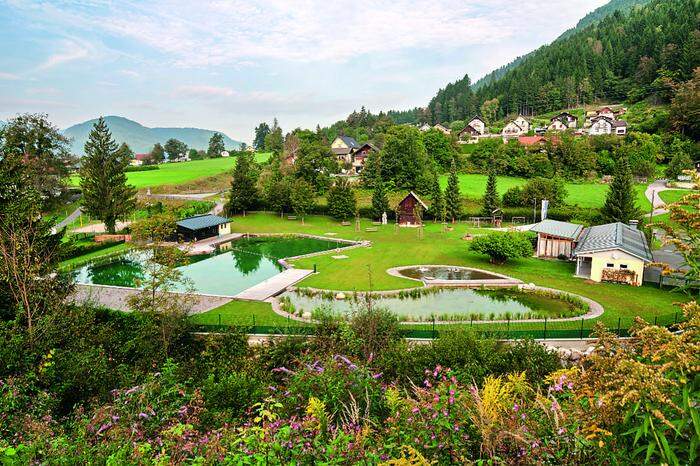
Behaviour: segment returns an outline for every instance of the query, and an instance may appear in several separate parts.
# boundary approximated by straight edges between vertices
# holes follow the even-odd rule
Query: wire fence
[[[430,322],[401,325],[400,333],[403,338],[435,339],[448,332],[458,330],[470,330],[482,336],[498,339],[522,339],[527,338],[547,340],[560,339],[586,339],[593,336],[595,325],[599,320],[584,319],[569,321],[553,321],[545,319],[539,322],[513,321],[495,322],[475,321],[450,324],[446,323]],[[309,336],[317,334],[318,329],[316,325],[288,319],[286,324],[266,325],[258,325],[253,316],[247,323],[243,320],[232,322],[213,324],[201,324],[195,326],[195,332],[216,333],[236,332],[251,335]],[[620,337],[630,336],[630,329],[635,321],[636,317],[619,317],[616,322],[605,321],[604,323],[608,329]],[[681,312],[656,316],[648,323],[675,330],[684,317]]]

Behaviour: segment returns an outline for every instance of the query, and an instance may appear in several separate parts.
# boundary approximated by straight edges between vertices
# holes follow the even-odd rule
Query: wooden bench
[[[378,226],[382,225],[382,222],[372,222],[373,225],[377,225]]]
[[[291,215],[287,216],[287,219],[290,220],[296,220],[297,218],[297,217],[293,215]]]
[[[350,226],[351,224],[350,222],[346,221],[342,221],[341,224],[343,226]]]
[[[377,232],[379,230],[378,227],[368,227],[364,229],[366,230],[364,231],[369,232]]]

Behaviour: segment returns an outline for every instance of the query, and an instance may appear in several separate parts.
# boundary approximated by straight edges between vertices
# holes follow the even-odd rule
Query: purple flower
[[[275,368],[271,370],[274,372],[281,372],[289,375],[293,375],[295,373],[285,367],[278,367],[280,368]]]
[[[519,405],[516,403],[514,403],[513,407],[513,411],[516,412],[518,412],[519,408]]]
[[[139,418],[144,419],[148,419],[150,416],[144,412],[140,412],[138,415]]]
[[[112,424],[108,422],[108,423],[102,425],[98,430],[96,434],[98,435],[102,433],[112,427]]]
[[[380,379],[378,378],[382,377],[382,373],[379,373],[372,375],[372,378],[375,379]]]

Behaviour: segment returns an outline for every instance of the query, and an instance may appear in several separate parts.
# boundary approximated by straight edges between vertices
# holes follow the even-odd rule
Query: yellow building
[[[605,281],[610,282],[625,283],[636,286],[641,286],[645,264],[652,262],[652,255],[643,232],[632,226],[618,222],[609,224],[593,226],[585,229],[579,237],[573,255],[576,260],[576,276],[599,282]]]

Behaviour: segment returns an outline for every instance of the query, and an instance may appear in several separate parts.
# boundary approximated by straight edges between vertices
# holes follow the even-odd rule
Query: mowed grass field
[[[609,185],[594,182],[584,183],[578,183],[566,182],[567,194],[566,203],[586,208],[599,208],[604,204]],[[462,196],[475,199],[481,199],[485,191],[488,175],[478,174],[459,174],[460,191]],[[497,179],[498,194],[502,195],[510,188],[524,185],[528,179],[502,176]],[[651,206],[644,194],[647,185],[636,185],[636,195],[638,207],[646,211]],[[447,182],[447,176],[443,175],[440,180],[441,186],[446,188]]]
[[[693,192],[694,191],[682,189],[675,189],[671,190],[660,191],[658,194],[661,199],[667,204],[674,203],[679,201],[685,196]]]
[[[161,186],[162,185],[176,185],[186,183],[198,179],[217,175],[234,169],[236,157],[229,157],[227,158],[221,158],[200,160],[196,160],[188,162],[172,163],[166,163],[159,165],[159,169],[155,170],[132,172],[127,173],[128,183],[139,189]],[[256,153],[255,158],[257,162],[263,162],[268,160],[271,154],[269,153]],[[79,185],[80,180],[78,176],[71,177],[71,184],[75,186]]]
[[[393,225],[381,226],[377,232],[368,232],[364,229],[374,225],[368,220],[362,220],[360,231],[355,231],[354,226],[343,226],[329,217],[315,216],[306,217],[304,226],[297,220],[285,220],[274,214],[257,213],[233,218],[232,231],[254,233],[301,233],[321,235],[335,234],[335,237],[356,240],[371,240],[371,246],[342,251],[346,259],[335,259],[333,252],[313,257],[292,261],[297,268],[312,269],[316,265],[318,272],[302,281],[299,285],[324,289],[349,291],[402,289],[420,286],[416,281],[396,277],[385,273],[388,268],[402,265],[441,264],[467,266],[494,271],[518,278],[526,282],[573,292],[598,301],[606,310],[601,320],[613,328],[621,318],[628,324],[635,315],[652,321],[656,315],[669,315],[679,310],[674,303],[688,299],[684,295],[659,289],[651,286],[633,287],[622,285],[595,283],[573,277],[576,265],[570,262],[526,258],[512,261],[500,266],[490,264],[487,257],[469,251],[467,242],[461,238],[468,232],[478,234],[488,230],[472,228],[465,224],[455,224],[453,231],[443,232],[440,224],[427,223],[422,240],[418,236],[418,229],[397,228]],[[197,320],[211,322],[222,312],[222,319],[229,321],[250,320],[255,313],[258,324],[265,322],[280,323],[278,318],[258,308],[248,310],[249,305],[233,304],[224,309],[216,309]]]

